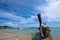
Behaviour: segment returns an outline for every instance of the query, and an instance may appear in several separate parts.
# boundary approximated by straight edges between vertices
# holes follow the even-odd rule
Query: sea
[[[54,28],[50,28],[51,30],[51,34],[52,40],[60,40],[60,27],[56,27]]]
[[[14,33],[20,35],[21,33],[26,34],[31,34],[32,36],[39,32],[38,28],[25,28],[23,29],[0,29],[0,31],[9,32],[10,33]],[[60,27],[54,27],[56,28],[51,27],[50,30],[51,30],[50,33],[52,40],[60,40]]]

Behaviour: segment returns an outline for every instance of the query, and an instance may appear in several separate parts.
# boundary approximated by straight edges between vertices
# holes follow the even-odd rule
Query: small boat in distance
[[[23,30],[25,28],[20,27],[16,28],[19,30]]]

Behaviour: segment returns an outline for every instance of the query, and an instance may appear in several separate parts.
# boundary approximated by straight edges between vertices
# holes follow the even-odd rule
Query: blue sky
[[[37,18],[37,14],[40,13],[41,13],[42,17],[42,21],[44,22],[48,21],[47,24],[48,26],[53,27],[60,27],[60,0],[0,0],[0,25],[5,25],[15,27],[38,27],[39,25],[38,19]]]

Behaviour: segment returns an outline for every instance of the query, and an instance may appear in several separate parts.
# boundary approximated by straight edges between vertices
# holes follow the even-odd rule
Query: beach
[[[58,31],[59,29],[51,30],[51,35],[48,37],[44,39],[39,39],[39,37],[34,37],[36,34],[34,30],[33,31],[28,29],[28,30],[25,29],[24,31],[23,30],[17,30],[15,29],[13,30],[13,29],[0,29],[0,40],[59,40],[60,39],[59,37],[60,37],[60,35],[58,35],[60,32]],[[59,33],[56,33],[57,31],[59,32]],[[56,32],[55,31],[56,31]],[[35,33],[35,34],[34,33]],[[55,33],[55,34],[54,33]],[[38,35],[39,35],[39,34]],[[55,35],[56,34],[56,35]],[[34,39],[33,38],[34,38]]]
[[[28,34],[26,35],[26,34],[21,33],[19,34],[19,33],[11,33],[12,32],[0,31],[0,40],[32,40],[31,38],[32,38],[32,36]],[[28,36],[27,36],[28,35]]]

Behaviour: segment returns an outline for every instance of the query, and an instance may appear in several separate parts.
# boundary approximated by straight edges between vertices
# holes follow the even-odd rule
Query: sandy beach
[[[22,35],[20,32],[20,35],[15,33],[3,32],[5,31],[0,31],[0,40],[32,40],[32,36],[27,34],[27,35],[22,33]]]
[[[12,32],[7,32],[5,31],[4,30],[2,31],[2,30],[0,30],[0,40],[51,40],[50,36],[47,38],[46,39],[41,39],[41,38],[39,39],[39,37],[34,37],[34,35],[32,34],[27,33],[27,34],[21,32],[21,33],[12,33]],[[34,38],[33,37],[34,37]],[[33,38],[33,39],[32,39]]]

